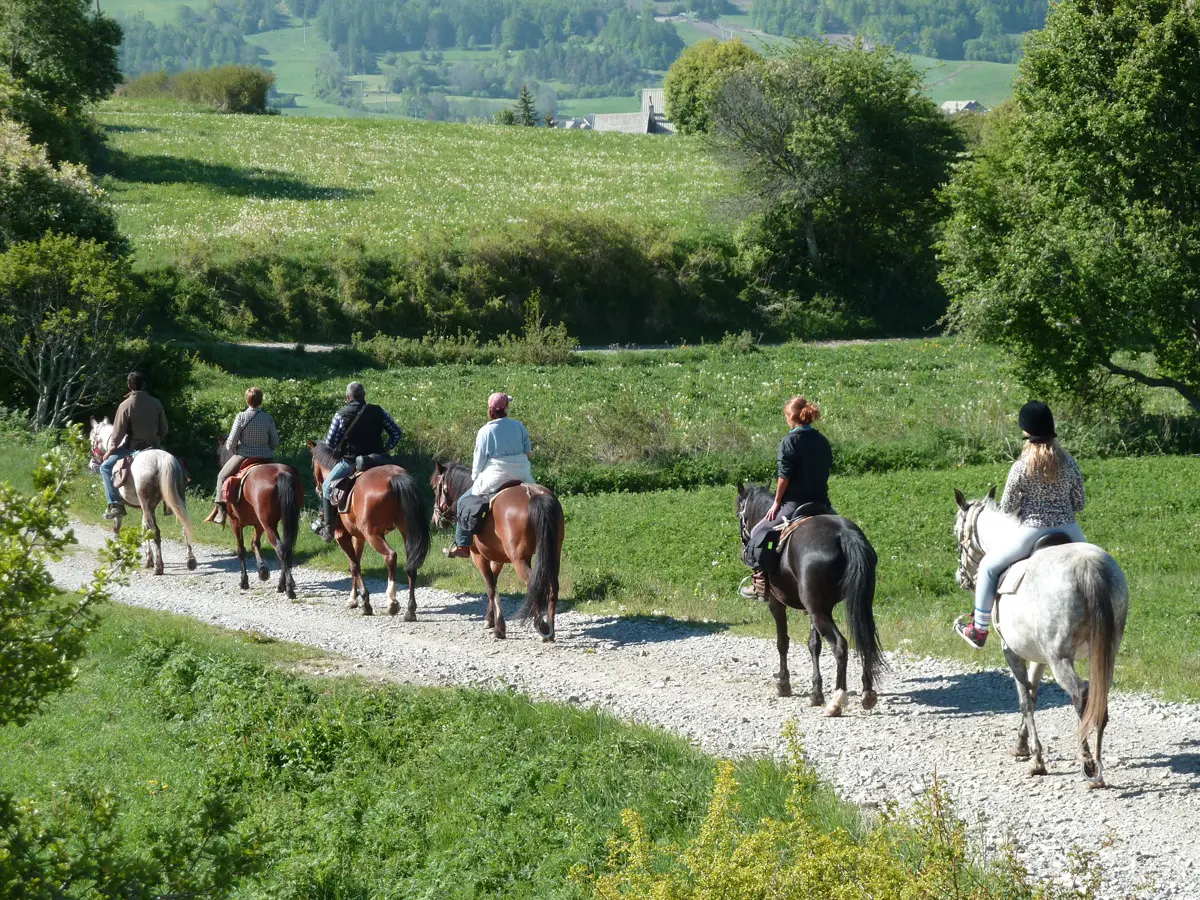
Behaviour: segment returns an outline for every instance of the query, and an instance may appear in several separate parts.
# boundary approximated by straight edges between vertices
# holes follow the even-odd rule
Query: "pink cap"
[[[488,402],[488,407],[489,413],[496,413],[505,411],[510,403],[511,399],[506,393],[501,392],[497,392],[490,395]]]

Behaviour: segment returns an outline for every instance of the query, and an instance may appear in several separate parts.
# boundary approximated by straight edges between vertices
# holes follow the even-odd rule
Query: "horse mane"
[[[312,456],[317,462],[320,465],[327,470],[331,469],[340,461],[334,452],[325,441],[316,441],[311,449]]]
[[[769,489],[761,485],[747,484],[743,493],[739,495],[735,507],[735,511],[739,511],[744,508],[746,513],[746,521],[756,523],[765,515],[773,500],[773,496]]]
[[[470,489],[473,483],[470,469],[461,462],[451,462],[446,465],[443,477],[449,480],[450,487],[455,497],[461,497]]]

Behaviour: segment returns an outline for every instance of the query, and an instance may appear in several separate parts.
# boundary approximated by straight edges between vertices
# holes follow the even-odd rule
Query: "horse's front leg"
[[[252,544],[256,560],[259,580],[264,582],[269,579],[269,569],[262,555],[261,544],[261,540],[263,531],[260,525],[254,525],[254,536]]]
[[[1029,759],[1030,763],[1028,770],[1030,775],[1043,775],[1047,774],[1043,753],[1043,748],[1037,733],[1034,715],[1036,707],[1036,684],[1040,682],[1044,667],[1040,665],[1028,666],[1026,662],[1006,646],[1002,650],[1015,678],[1022,721],[1018,731],[1017,743],[1012,752],[1016,759]]]
[[[241,577],[240,580],[240,588],[246,591],[249,587],[249,582],[246,561],[246,550],[244,538],[244,529],[240,523],[232,527],[236,535],[237,547],[237,554],[240,566]]]
[[[815,626],[810,624],[810,633],[807,643],[810,653],[812,665],[812,679],[810,691],[810,706],[819,707],[824,705],[823,682],[820,669],[820,658],[822,647],[821,637]]]
[[[357,580],[362,602],[362,615],[367,616],[373,616],[373,611],[368,588],[362,570],[361,561],[366,542],[365,537],[354,537],[353,544],[354,556],[352,562],[352,578]]]
[[[473,553],[472,557],[484,580],[488,601],[487,613],[485,617],[485,627],[491,627],[495,638],[501,640],[506,638],[506,625],[498,597],[497,579],[504,563],[487,561],[481,554]]]
[[[343,531],[336,538],[338,544],[342,549],[349,561],[350,587],[348,601],[348,608],[353,609],[359,607],[358,584],[355,574],[356,569],[353,539],[349,534]]]
[[[787,607],[768,592],[768,606],[776,624],[777,638],[777,648],[779,655],[779,669],[776,676],[778,697],[789,697],[792,693],[787,659],[790,643],[790,639],[787,628]]]

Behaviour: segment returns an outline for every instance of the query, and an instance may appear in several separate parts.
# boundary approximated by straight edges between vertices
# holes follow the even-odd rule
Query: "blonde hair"
[[[256,386],[248,389],[245,395],[246,402],[249,407],[258,408],[261,406],[263,399],[263,390]]]
[[[785,417],[789,423],[796,423],[800,425],[809,425],[821,418],[821,412],[818,405],[807,400],[802,396],[795,396],[788,400],[783,409]]]
[[[1026,470],[1036,481],[1046,484],[1056,483],[1059,479],[1062,471],[1065,466],[1066,454],[1055,439],[1043,441],[1027,441],[1020,457],[1026,462]]]

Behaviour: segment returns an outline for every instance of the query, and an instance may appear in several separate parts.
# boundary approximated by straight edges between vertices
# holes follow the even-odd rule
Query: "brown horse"
[[[777,684],[779,697],[792,695],[787,660],[789,645],[786,617],[788,607],[808,612],[812,624],[808,642],[813,668],[810,704],[818,707],[825,703],[819,662],[822,636],[832,645],[837,664],[834,698],[826,709],[826,715],[839,717],[846,702],[848,644],[832,617],[834,607],[845,599],[847,623],[862,662],[862,703],[867,711],[876,704],[875,680],[884,663],[873,617],[877,554],[861,530],[850,520],[833,515],[817,515],[803,522],[783,549],[779,570],[769,576],[767,593],[770,611],[775,621],[780,665]],[[762,486],[738,484],[737,508],[744,558],[751,530],[771,506],[773,495]]]
[[[255,530],[252,545],[257,562],[259,579],[266,582],[270,572],[261,554],[261,539],[264,534],[275,549],[282,570],[276,591],[286,593],[290,600],[297,598],[293,572],[295,543],[298,535],[300,512],[303,502],[303,489],[298,471],[291,466],[279,463],[262,463],[252,467],[243,475],[240,495],[235,502],[227,503],[227,519],[236,537],[238,557],[241,567],[240,587],[244,590],[249,588],[244,537],[244,529],[249,526]],[[222,441],[218,451],[222,466],[228,460],[230,453]]]
[[[539,485],[523,484],[505,488],[497,493],[482,532],[472,539],[471,558],[483,577],[488,597],[485,627],[492,628],[497,639],[506,636],[505,622],[497,594],[497,579],[505,563],[511,563],[522,581],[527,585],[526,597],[518,615],[523,620],[534,617],[536,627],[547,643],[554,640],[562,546],[565,528],[563,512],[557,497],[547,488]],[[434,526],[441,527],[456,521],[458,500],[472,485],[471,471],[460,462],[444,465],[438,462],[431,480],[435,495]]]
[[[404,468],[393,464],[385,464],[364,471],[357,479],[351,498],[349,511],[339,514],[335,537],[350,561],[351,586],[349,608],[357,608],[361,597],[363,616],[374,614],[361,568],[361,556],[367,543],[385,559],[388,576],[387,596],[390,616],[399,613],[399,603],[396,597],[396,573],[397,555],[387,542],[386,536],[391,530],[399,529],[405,541],[409,602],[403,620],[416,621],[415,586],[417,571],[425,560],[429,546],[429,528],[424,501],[414,481]],[[312,453],[314,478],[319,494],[322,490],[326,475],[339,460],[325,443],[308,441]]]

